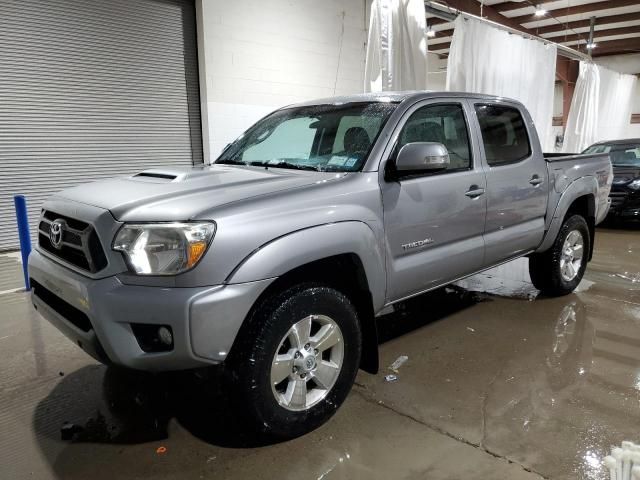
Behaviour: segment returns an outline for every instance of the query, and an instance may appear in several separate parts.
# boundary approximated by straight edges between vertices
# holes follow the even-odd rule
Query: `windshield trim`
[[[604,142],[592,145],[586,149],[585,149],[584,153],[588,153],[589,150],[594,149],[601,148],[605,149],[607,148],[610,150],[607,152],[600,152],[609,155],[613,167],[623,167],[640,168],[640,158],[637,158],[635,163],[622,163],[618,161],[614,161],[611,154],[617,152],[629,150],[634,149],[640,149],[640,144],[636,143],[630,143],[626,144],[618,143],[611,143]]]

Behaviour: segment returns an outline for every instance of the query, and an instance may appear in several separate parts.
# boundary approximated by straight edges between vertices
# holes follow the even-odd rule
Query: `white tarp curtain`
[[[598,124],[598,128],[596,141],[621,139],[625,137],[630,126],[633,98],[635,91],[637,79],[635,75],[624,74],[599,66],[600,74],[600,86]]]
[[[612,140],[624,138],[629,127],[633,99],[637,78],[633,75],[622,74],[592,63],[580,62],[579,74],[569,113],[562,151],[569,153],[574,153],[582,151],[593,143],[604,140]]]
[[[578,153],[596,141],[598,124],[599,99],[600,91],[600,77],[597,65],[580,61],[579,74],[573,96],[566,125],[562,150],[564,152]]]
[[[557,50],[556,46],[510,33],[473,18],[469,18],[459,15],[455,22],[454,32],[449,54],[447,70],[447,90],[489,94],[512,98],[522,102],[529,111],[534,121],[544,151],[553,151],[554,141],[552,127],[554,92]]]
[[[366,58],[364,88],[366,92],[410,90],[426,90],[427,61],[426,30],[426,15],[423,0],[372,0]]]

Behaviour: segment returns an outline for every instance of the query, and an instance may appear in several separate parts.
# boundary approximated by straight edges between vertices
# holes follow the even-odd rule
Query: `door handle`
[[[541,179],[538,175],[534,175],[530,180],[529,183],[534,186],[537,186],[543,183],[543,179]]]
[[[469,190],[465,192],[465,196],[472,198],[476,198],[484,194],[485,193],[485,189],[484,188],[480,188],[476,185],[472,185]]]

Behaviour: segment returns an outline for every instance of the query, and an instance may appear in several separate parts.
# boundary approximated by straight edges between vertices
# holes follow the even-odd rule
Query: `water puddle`
[[[454,284],[459,287],[472,292],[481,292],[499,296],[528,300],[532,301],[538,296],[539,292],[532,284],[530,278],[528,270],[528,259],[521,258],[459,281]]]
[[[611,277],[618,278],[625,280],[632,283],[633,284],[640,284],[640,273],[636,273],[624,272],[625,273],[620,273],[610,274]]]

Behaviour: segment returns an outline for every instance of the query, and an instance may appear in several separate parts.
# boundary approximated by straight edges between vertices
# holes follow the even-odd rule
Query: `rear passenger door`
[[[487,182],[487,211],[485,233],[485,266],[491,266],[535,249],[543,239],[548,192],[546,164],[540,152],[534,153],[532,138],[537,142],[537,137],[522,113],[516,106],[507,104],[475,103],[474,107],[482,140]]]
[[[387,246],[388,300],[394,301],[446,283],[452,280],[476,271],[482,267],[484,248],[483,236],[486,207],[485,196],[485,176],[480,159],[475,157],[474,136],[470,134],[468,118],[470,112],[467,104],[458,100],[447,101],[438,99],[421,102],[410,109],[401,121],[392,141],[393,149],[389,156],[385,170],[392,168],[398,151],[406,144],[417,142],[435,142],[444,144],[449,151],[450,165],[446,170],[407,176],[384,176],[381,185]]]

